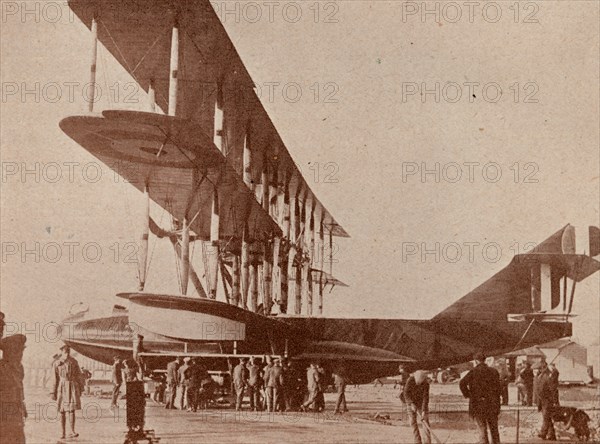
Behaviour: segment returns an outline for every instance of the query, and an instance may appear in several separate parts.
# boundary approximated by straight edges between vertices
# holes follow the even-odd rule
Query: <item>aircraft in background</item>
[[[148,95],[148,112],[111,110],[94,113],[92,100],[89,114],[64,118],[59,125],[67,135],[141,191],[144,211],[139,223],[140,238],[138,292],[117,295],[128,301],[128,308],[119,307],[110,317],[88,319],[81,312],[63,320],[64,341],[81,354],[111,364],[114,356],[141,357],[149,370],[164,368],[174,355],[204,357],[212,368],[224,368],[229,358],[245,356],[283,356],[300,363],[319,361],[330,368],[344,364],[351,380],[358,383],[396,374],[400,362],[411,368],[439,368],[466,361],[478,350],[494,355],[571,335],[571,312],[576,284],[600,269],[594,255],[575,254],[575,228],[567,225],[526,254],[516,256],[506,268],[430,320],[338,319],[321,317],[325,289],[345,284],[325,270],[326,252],[332,264],[333,236],[349,236],[312,192],[253,89],[254,84],[209,1],[158,0],[140,7],[135,0],[69,1],[69,6],[92,33],[91,84],[96,82],[97,45],[99,40]],[[175,254],[180,288],[176,294],[146,293],[149,233],[171,242]],[[151,200],[171,216],[169,227],[161,227],[150,215]],[[191,259],[193,243],[200,243],[204,273],[197,274]],[[190,281],[199,296],[187,296]],[[600,238],[594,228],[590,240]]]

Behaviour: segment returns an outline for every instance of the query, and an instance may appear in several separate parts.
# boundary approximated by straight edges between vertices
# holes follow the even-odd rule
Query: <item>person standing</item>
[[[534,375],[533,371],[529,362],[525,362],[524,367],[519,374],[522,380],[524,386],[525,392],[525,402],[527,406],[533,406],[533,393],[534,379]]]
[[[489,444],[488,435],[488,429],[491,436],[491,440],[493,444],[500,444],[498,425],[498,418],[500,411],[500,405],[501,387],[499,375],[495,369],[488,367],[485,363],[485,356],[481,353],[476,353],[474,357],[475,367],[465,375],[459,384],[460,389],[464,397],[469,399],[469,415],[476,421],[480,435],[480,443],[485,444]]]
[[[24,420],[27,416],[27,411],[25,407],[23,383],[24,375],[24,371],[22,363],[22,359],[26,341],[26,336],[21,334],[10,335],[4,339],[0,333],[0,349],[2,353],[0,360],[0,400],[1,404],[0,425],[0,442],[4,442],[3,437],[9,437],[11,444],[25,444]],[[0,325],[3,325],[3,316],[0,312]]]
[[[309,395],[308,399],[301,407],[301,411],[306,411],[309,406],[316,404],[318,397],[320,385],[320,376],[316,364],[313,363],[312,362],[307,370],[307,387]]]
[[[268,402],[267,409],[270,412],[274,412],[278,410],[280,399],[280,397],[284,381],[283,376],[283,372],[280,359],[275,359],[273,367],[269,371],[266,383],[267,398]]]
[[[260,367],[257,358],[254,358],[248,368],[248,384],[247,388],[250,399],[250,409],[254,411],[258,411],[262,410],[261,406],[260,397],[260,392],[262,388],[261,368]]]
[[[68,412],[71,433],[68,438],[74,438],[79,436],[75,431],[75,411],[81,409],[81,402],[80,398],[83,387],[82,374],[77,360],[70,356],[70,346],[64,345],[60,348],[61,352],[61,358],[55,363],[54,368],[55,378],[54,389],[52,393],[52,399],[57,402],[57,409],[61,416],[61,428],[62,432],[61,439],[65,439],[66,435],[66,416]]]
[[[556,406],[560,406],[559,393],[558,386],[559,388],[559,376],[560,374],[558,370],[555,365],[556,364],[550,363],[548,366],[551,376],[551,380],[553,385],[554,397],[554,405]]]
[[[505,362],[499,362],[497,366],[497,370],[499,374],[501,387],[501,405],[509,405],[509,391],[510,373],[507,366]]]
[[[167,384],[169,391],[169,396],[166,403],[165,408],[168,409],[176,409],[175,405],[175,401],[177,392],[177,387],[179,383],[178,371],[182,363],[180,356],[175,359],[167,364],[167,371],[166,375],[167,379]]]
[[[555,387],[552,374],[548,368],[545,361],[542,361],[539,375],[537,377],[536,386],[537,394],[536,398],[538,411],[542,413],[543,422],[542,427],[538,435],[541,439],[554,441],[556,438],[552,417],[552,411],[555,406]]]
[[[115,356],[113,359],[114,361],[112,369],[111,381],[113,385],[112,399],[110,409],[118,408],[118,397],[120,392],[120,388],[123,382],[123,368],[119,357]]]
[[[317,364],[317,370],[319,374],[319,384],[317,396],[315,404],[315,409],[319,412],[325,411],[325,404],[324,393],[328,386],[328,379],[325,374],[325,369],[319,364]]]
[[[333,414],[342,414],[348,411],[347,406],[345,395],[346,379],[345,370],[341,365],[340,368],[333,374],[334,382],[336,388],[337,396],[336,406]]]
[[[202,379],[204,375],[199,367],[196,359],[195,358],[191,360],[190,366],[187,368],[188,380],[187,401],[188,407],[187,411],[196,412],[198,407],[199,402],[198,397]]]
[[[187,370],[189,367],[189,363],[191,359],[190,357],[184,357],[184,363],[178,370],[178,379],[180,390],[180,410],[184,410],[187,406],[187,392],[189,380],[186,376]]]
[[[236,411],[241,411],[245,387],[248,385],[248,370],[246,366],[248,359],[246,358],[240,358],[239,364],[234,368],[233,373],[233,380],[236,393]]]
[[[262,371],[263,385],[263,391],[264,395],[263,397],[264,401],[263,401],[265,408],[267,408],[270,402],[268,396],[267,383],[270,371],[271,370],[273,366],[273,362],[270,356],[266,356],[266,365],[263,369]]]
[[[429,395],[429,391],[430,387],[426,372],[418,369],[413,375],[409,377],[404,387],[404,401],[407,406],[410,422],[413,432],[415,444],[421,444],[424,442],[430,444],[431,440],[428,415]],[[423,423],[424,436],[421,436],[417,419],[417,414]]]

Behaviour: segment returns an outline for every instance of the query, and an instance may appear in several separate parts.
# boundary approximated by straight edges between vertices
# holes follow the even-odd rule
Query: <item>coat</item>
[[[166,372],[167,384],[171,386],[176,385],[179,383],[179,379],[178,370],[180,366],[180,364],[176,361],[172,361],[167,364]]]
[[[115,362],[112,367],[112,369],[111,382],[116,385],[121,385],[123,381],[123,377],[122,373],[123,367],[121,363],[117,362]]]
[[[307,371],[307,387],[310,392],[314,392],[319,390],[320,386],[320,377],[319,373],[317,369],[313,367],[309,367]]]
[[[262,387],[261,381],[262,383],[261,374],[261,370],[260,366],[253,364],[251,365],[250,365],[248,369],[249,375],[248,384],[253,387],[258,388]]]
[[[459,384],[460,389],[464,397],[469,399],[469,415],[474,418],[477,417],[486,417],[490,414],[497,416],[500,412],[500,399],[502,390],[498,372],[494,369],[489,367],[484,363],[480,363],[475,368],[468,372]]]
[[[284,381],[283,374],[283,370],[281,366],[276,365],[271,367],[267,375],[266,384],[267,387],[279,388],[283,387]]]
[[[81,401],[80,397],[84,385],[81,371],[78,362],[73,358],[69,356],[65,359],[55,361],[53,367],[55,379],[52,396],[57,402],[57,408],[59,412],[71,412],[81,409]]]
[[[186,386],[188,385],[189,379],[185,376],[186,374],[187,369],[190,367],[189,364],[185,363],[178,369],[178,381],[180,385]]]
[[[234,368],[233,373],[233,382],[236,387],[245,387],[247,383],[248,379],[248,370],[244,364],[240,363]]]
[[[535,385],[536,391],[536,404],[539,411],[543,410],[545,408],[550,408],[556,405],[557,397],[556,398],[557,385],[551,372],[547,368],[537,376]]]
[[[430,390],[429,382],[425,381],[420,384],[416,383],[414,376],[410,376],[405,384],[403,392],[404,394],[404,402],[409,405],[414,404],[419,411],[428,412],[429,398],[429,388]]]

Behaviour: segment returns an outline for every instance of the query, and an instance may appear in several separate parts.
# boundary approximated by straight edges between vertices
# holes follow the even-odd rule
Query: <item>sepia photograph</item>
[[[0,245],[0,444],[267,443],[393,443],[426,444],[600,442],[600,2],[596,0],[416,0],[0,0]]]

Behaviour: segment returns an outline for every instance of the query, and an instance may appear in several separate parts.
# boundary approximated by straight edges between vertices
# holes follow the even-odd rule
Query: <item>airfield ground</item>
[[[195,413],[167,410],[149,400],[146,409],[146,428],[153,429],[160,443],[295,443],[412,443],[412,433],[395,389],[390,385],[376,387],[366,385],[347,388],[348,413],[342,416],[332,414],[335,397],[333,393],[326,394],[327,411],[323,414],[298,413],[274,414],[247,412],[236,413],[231,409],[215,409]],[[468,418],[466,401],[460,396],[457,384],[440,385],[432,384],[430,422],[435,435],[442,443],[472,443],[477,441],[477,433],[474,423]],[[89,396],[82,398],[83,409],[77,415],[77,430],[80,436],[66,441],[76,443],[122,443],[125,437],[126,417],[124,408],[114,413],[109,410],[110,399]],[[44,390],[32,388],[25,391],[29,416],[26,422],[27,443],[59,443],[60,428],[55,409]],[[500,418],[500,434],[503,443],[517,442],[517,416],[519,420],[518,443],[544,442],[535,436],[540,426],[540,415],[535,409],[512,406],[503,409]],[[597,430],[600,422],[600,393],[598,388],[561,388],[562,404],[584,408],[592,418],[590,426]],[[558,432],[564,442],[572,440],[572,436],[564,432]],[[511,400],[516,400],[516,389],[511,387]],[[373,419],[378,413],[383,419]]]

